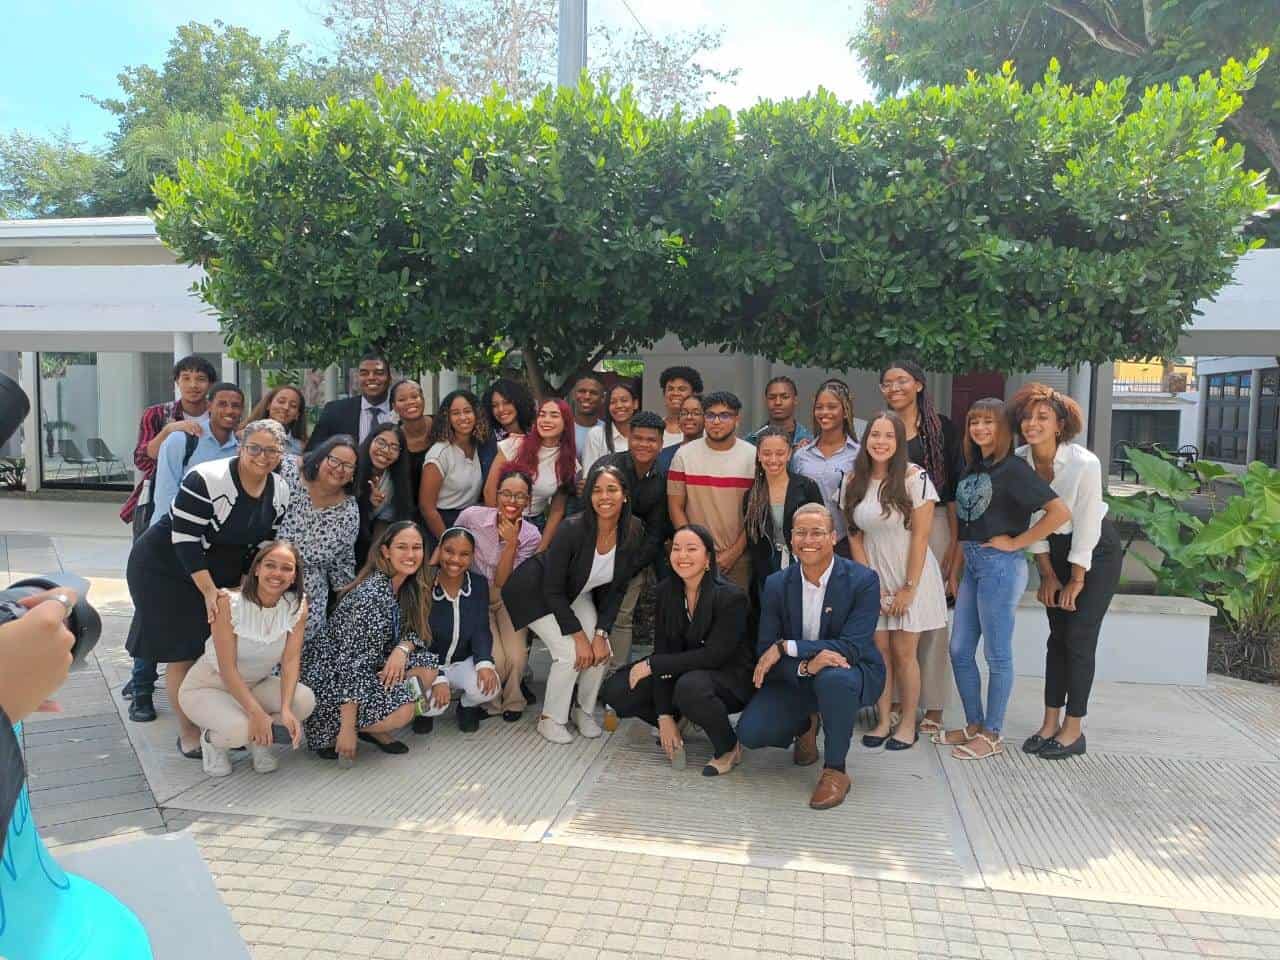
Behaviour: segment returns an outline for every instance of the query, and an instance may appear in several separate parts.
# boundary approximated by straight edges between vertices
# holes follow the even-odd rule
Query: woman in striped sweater
[[[165,683],[179,724],[178,748],[187,758],[200,759],[199,730],[182,711],[176,694],[192,663],[203,653],[222,590],[239,584],[259,546],[274,539],[290,498],[289,486],[272,472],[279,464],[288,442],[283,428],[273,420],[262,420],[247,424],[237,457],[206,462],[191,468],[183,478],[170,512],[135,542],[127,565],[127,582],[135,610],[126,647],[133,656],[168,664]]]

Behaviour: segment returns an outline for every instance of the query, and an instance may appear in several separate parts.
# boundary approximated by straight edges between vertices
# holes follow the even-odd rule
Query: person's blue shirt
[[[152,526],[168,513],[177,494],[182,478],[191,467],[204,462],[235,456],[240,443],[233,431],[223,444],[212,434],[207,414],[195,420],[200,424],[203,431],[190,458],[183,464],[187,443],[187,434],[182,431],[175,431],[164,440],[158,453],[153,498],[154,508],[151,520]]]
[[[790,442],[794,448],[800,445],[810,442],[814,439],[812,431],[797,420],[790,436]],[[746,438],[753,445],[758,446],[760,434],[772,425],[767,422]]]

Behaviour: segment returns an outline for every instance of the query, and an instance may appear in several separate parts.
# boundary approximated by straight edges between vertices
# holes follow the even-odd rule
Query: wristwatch
[[[806,677],[810,676],[807,660],[801,660],[798,667],[798,675],[801,677]]]
[[[784,657],[787,656],[786,642],[784,639],[780,639],[774,642],[780,657]]]

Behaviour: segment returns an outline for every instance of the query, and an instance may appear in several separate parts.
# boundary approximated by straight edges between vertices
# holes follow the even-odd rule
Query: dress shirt
[[[388,394],[381,403],[373,404],[365,397],[361,396],[361,409],[358,441],[362,443],[375,426],[391,417]]]
[[[860,445],[851,437],[846,436],[844,445],[829,456],[823,454],[816,439],[794,453],[792,459],[792,469],[816,482],[823,497],[823,501],[833,515],[837,537],[842,540],[847,534],[847,524],[839,505],[840,498],[846,476],[852,474]]]
[[[470,531],[476,539],[472,567],[478,573],[493,583],[502,552],[502,544],[498,531],[498,509],[477,504],[464,509],[455,520],[455,524]],[[541,542],[542,534],[532,522],[524,521],[520,524],[513,566],[513,570],[535,554]]]
[[[233,430],[223,444],[212,434],[207,414],[195,420],[202,426],[202,432],[190,457],[184,465],[188,435],[182,431],[176,431],[165,438],[157,455],[153,500],[154,506],[150,525],[154,525],[169,512],[185,473],[198,464],[235,456],[239,447],[239,442]]]
[[[1085,571],[1091,570],[1092,554],[1100,539],[1102,522],[1109,511],[1104,499],[1100,460],[1084,446],[1074,443],[1060,443],[1054,456],[1051,488],[1070,510],[1070,520],[1056,531],[1057,535],[1071,535],[1072,540],[1067,560]],[[1015,452],[1034,468],[1033,454],[1030,445],[1022,445]],[[1032,554],[1049,553],[1048,540],[1039,540],[1028,548]],[[1032,527],[1043,517],[1043,511],[1036,511],[1031,518]]]
[[[828,582],[833,572],[835,563],[833,558],[819,579],[818,584],[813,584],[801,570],[802,598],[802,638],[809,643],[818,642],[822,613]],[[788,656],[798,657],[798,647],[796,641],[790,640],[784,643]]]
[[[810,442],[814,439],[811,430],[797,420],[794,427],[789,436],[789,441],[794,449],[797,445]],[[748,442],[755,446],[759,444],[759,436],[764,430],[773,425],[767,422],[747,437]]]

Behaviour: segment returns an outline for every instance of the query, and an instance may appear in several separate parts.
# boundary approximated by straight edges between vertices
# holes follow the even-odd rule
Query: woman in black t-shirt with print
[[[964,450],[967,465],[956,487],[956,509],[964,570],[957,595],[950,647],[953,672],[966,715],[966,727],[934,736],[936,742],[955,746],[951,756],[964,760],[982,759],[1003,752],[1001,730],[1013,683],[1012,640],[1016,606],[1027,584],[1028,570],[1023,551],[1070,520],[1069,510],[1053,490],[1023,459],[1012,456],[1012,431],[1004,402],[990,397],[973,403],[966,416]],[[981,638],[989,672],[987,700],[984,708],[975,651]],[[1044,516],[1028,530],[1032,514],[1043,509]]]

